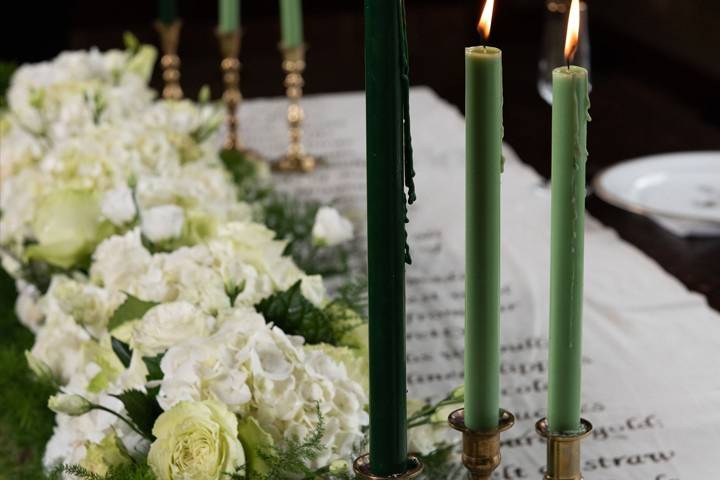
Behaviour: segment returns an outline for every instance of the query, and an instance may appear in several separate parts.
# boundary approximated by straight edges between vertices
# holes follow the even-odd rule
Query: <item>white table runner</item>
[[[595,426],[592,437],[583,444],[584,471],[588,480],[694,480],[720,478],[720,315],[708,307],[703,297],[690,293],[652,261],[591,218],[587,218],[586,235],[584,414]],[[457,110],[424,87],[411,91],[412,130],[416,164],[418,201],[410,210],[410,244],[414,262],[407,270],[407,318],[408,386],[411,397],[435,401],[462,382],[464,286],[464,119]],[[549,191],[536,173],[520,162],[508,146],[503,183],[503,256],[502,395],[501,406],[514,412],[519,422],[504,437],[504,463],[496,478],[509,479],[538,478],[546,450],[534,431],[534,422],[543,415],[546,399],[550,213]],[[364,97],[360,93],[313,96],[303,100],[306,113],[305,143],[309,152],[323,156],[327,163],[311,175],[286,175],[277,180],[284,190],[336,204],[364,232],[357,239],[358,248],[364,246],[365,182]],[[242,133],[248,145],[269,157],[280,156],[287,133],[284,122],[286,103],[281,98],[245,101],[241,114]]]

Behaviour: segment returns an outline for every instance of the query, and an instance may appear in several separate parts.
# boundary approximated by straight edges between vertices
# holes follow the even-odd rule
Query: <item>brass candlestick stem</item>
[[[500,434],[514,426],[515,419],[512,413],[502,409],[497,429],[485,432],[476,432],[471,430],[465,425],[464,414],[464,409],[459,409],[450,414],[448,418],[450,426],[463,434],[463,446],[462,461],[468,471],[470,480],[489,480],[501,462]]]
[[[224,89],[223,98],[226,108],[226,117],[227,137],[224,146],[225,149],[236,150],[244,150],[238,134],[238,128],[237,109],[242,101],[242,97],[240,89],[240,67],[239,54],[241,46],[241,31],[233,31],[235,32],[218,33],[222,57],[221,70],[223,74]]]
[[[388,480],[392,479],[399,480],[409,480],[414,479],[420,475],[423,470],[423,466],[421,462],[417,457],[410,455],[408,458],[408,469],[404,473],[388,476],[379,476],[375,475],[370,472],[370,461],[369,454],[366,454],[354,460],[353,467],[354,472],[359,479],[366,480]]]
[[[283,56],[282,68],[286,73],[284,84],[286,88],[286,94],[289,101],[287,113],[287,118],[289,129],[289,143],[286,154],[275,163],[274,168],[279,171],[290,172],[310,172],[315,169],[317,162],[314,156],[306,154],[302,144],[304,112],[300,104],[303,93],[304,80],[302,74],[305,68],[305,46],[301,45],[296,47],[282,48]]]
[[[183,98],[183,92],[180,83],[180,70],[181,62],[177,52],[182,24],[182,20],[177,20],[172,23],[166,24],[159,21],[155,23],[155,27],[160,37],[161,45],[163,54],[160,60],[164,85],[162,92],[163,98],[167,100],[178,100]]]
[[[593,428],[591,423],[585,419],[581,419],[582,431],[575,434],[559,434],[551,433],[548,428],[547,420],[544,418],[536,423],[536,430],[540,436],[546,439],[547,443],[547,472],[544,477],[544,480],[582,480],[581,460],[580,445],[582,440],[589,436]]]

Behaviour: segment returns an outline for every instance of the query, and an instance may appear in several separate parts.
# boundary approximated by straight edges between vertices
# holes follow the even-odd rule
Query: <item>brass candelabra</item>
[[[355,460],[353,464],[353,469],[356,476],[362,480],[409,480],[417,478],[423,472],[423,466],[421,462],[417,457],[410,455],[408,458],[408,465],[407,470],[403,473],[387,476],[379,476],[371,473],[370,468],[370,459],[369,454],[365,454]]]
[[[302,144],[304,112],[300,103],[303,93],[304,80],[302,75],[305,68],[305,44],[301,46],[282,48],[283,58],[282,67],[286,74],[284,84],[286,88],[286,93],[289,103],[287,111],[287,119],[289,130],[289,144],[285,155],[280,158],[274,165],[274,169],[283,172],[310,172],[314,170],[317,164],[317,159],[305,152]]]
[[[163,98],[167,100],[178,100],[183,98],[183,92],[180,83],[180,70],[181,62],[177,52],[182,24],[182,20],[176,20],[169,24],[157,21],[155,27],[160,37],[161,45],[163,54],[160,61],[164,83],[164,87],[162,93]]]
[[[589,421],[582,419],[581,424],[582,428],[580,432],[572,434],[557,434],[549,431],[546,417],[536,422],[536,430],[540,436],[547,440],[547,472],[544,477],[544,480],[582,480],[581,459],[580,447],[582,440],[590,435],[593,427]]]
[[[501,410],[498,427],[492,430],[481,432],[470,430],[465,424],[464,409],[461,408],[451,413],[448,418],[449,426],[463,434],[463,445],[462,462],[468,471],[468,475],[471,480],[490,480],[493,472],[497,469],[501,462],[500,434],[513,426],[515,421],[513,414],[505,410]]]

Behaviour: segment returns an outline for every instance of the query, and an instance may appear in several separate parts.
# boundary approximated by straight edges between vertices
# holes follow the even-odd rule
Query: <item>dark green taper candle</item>
[[[571,66],[557,68],[553,73],[552,150],[552,179],[550,321],[549,347],[548,426],[551,432],[576,432],[580,427],[581,393],[583,278],[585,188],[585,166],[587,158],[586,144],[588,113],[588,72],[581,67]]]
[[[465,50],[466,92],[466,223],[465,366],[465,424],[473,431],[490,431],[498,428],[499,416],[500,354],[499,322],[500,318],[500,183],[502,161],[503,118],[502,113],[502,53],[498,48],[479,46]]]
[[[158,20],[164,24],[170,24],[174,22],[177,18],[177,5],[176,0],[158,0]]]
[[[370,350],[370,461],[372,474],[386,476],[405,472],[407,464],[405,332],[405,210],[403,152],[403,125],[401,75],[401,17],[399,0],[365,0],[365,70],[366,92],[368,267]]]

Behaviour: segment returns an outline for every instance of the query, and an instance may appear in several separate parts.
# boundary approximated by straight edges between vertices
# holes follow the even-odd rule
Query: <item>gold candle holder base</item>
[[[273,164],[273,170],[283,172],[298,172],[307,173],[313,171],[319,162],[314,156],[305,153],[302,143],[304,112],[300,104],[303,93],[304,80],[302,74],[305,68],[305,44],[296,47],[282,48],[283,58],[282,67],[286,74],[284,84],[286,88],[286,94],[289,101],[287,113],[287,119],[289,130],[289,144],[286,154]]]
[[[408,468],[406,472],[389,476],[380,476],[370,473],[370,459],[369,454],[365,454],[355,460],[353,464],[353,470],[356,476],[362,480],[386,480],[390,479],[403,480],[408,480],[416,478],[422,473],[423,469],[422,463],[417,457],[410,455],[408,457]]]
[[[465,424],[464,409],[461,408],[450,414],[448,420],[451,427],[463,434],[463,446],[462,461],[468,471],[470,480],[489,480],[501,462],[500,434],[513,426],[515,421],[513,414],[503,409],[501,412],[497,429],[485,432],[478,432],[470,430]]]
[[[544,480],[582,480],[581,458],[580,447],[581,441],[590,435],[593,428],[591,423],[585,419],[581,419],[582,432],[574,434],[559,434],[551,433],[548,428],[547,419],[543,418],[536,423],[536,430],[540,436],[546,439],[547,443],[547,472],[544,477]]]
[[[180,70],[181,62],[177,52],[182,24],[182,20],[177,20],[172,23],[168,24],[160,22],[155,22],[155,27],[160,37],[161,46],[163,54],[160,61],[164,83],[164,87],[162,93],[163,98],[167,100],[179,100],[183,98],[183,93],[180,83]]]

